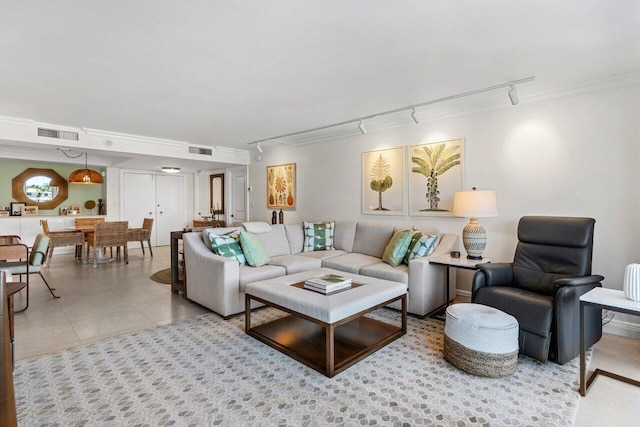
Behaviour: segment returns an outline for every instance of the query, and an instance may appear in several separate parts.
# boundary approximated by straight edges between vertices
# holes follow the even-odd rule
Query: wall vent
[[[212,149],[203,148],[190,146],[189,149],[189,153],[196,154],[198,154],[212,156]]]
[[[53,138],[60,139],[75,141],[79,141],[79,133],[77,132],[66,131],[53,129],[42,128],[38,128],[38,136]]]

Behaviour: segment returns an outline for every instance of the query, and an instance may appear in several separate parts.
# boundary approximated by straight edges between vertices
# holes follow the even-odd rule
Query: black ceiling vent
[[[42,128],[38,128],[38,136],[53,138],[60,139],[75,141],[79,141],[79,133],[77,132],[66,131],[53,129]]]
[[[196,154],[198,154],[212,156],[212,149],[197,147],[190,146],[189,149],[189,153]]]

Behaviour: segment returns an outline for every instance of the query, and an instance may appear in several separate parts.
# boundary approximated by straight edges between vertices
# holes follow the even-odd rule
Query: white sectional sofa
[[[445,302],[444,269],[440,266],[429,264],[429,259],[458,249],[458,235],[442,234],[434,251],[431,255],[409,261],[409,265],[404,264],[394,267],[382,261],[383,252],[397,228],[393,225],[351,221],[335,221],[334,250],[303,252],[304,230],[301,223],[284,225],[263,225],[261,232],[250,229],[260,240],[270,256],[270,262],[266,265],[255,267],[240,264],[236,259],[216,255],[211,248],[208,233],[222,234],[246,227],[206,229],[201,232],[183,233],[187,294],[189,299],[202,305],[225,317],[245,311],[245,287],[249,283],[323,267],[408,284],[408,312],[420,316],[426,315]],[[438,230],[418,228],[421,232],[438,235]]]

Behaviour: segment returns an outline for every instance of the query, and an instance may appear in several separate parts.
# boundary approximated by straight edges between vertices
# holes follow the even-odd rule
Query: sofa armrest
[[[422,316],[427,314],[443,304],[445,299],[444,280],[444,268],[429,263],[430,259],[447,254],[453,250],[457,250],[459,237],[453,234],[443,234],[438,245],[432,254],[428,256],[414,259],[409,262],[408,305],[409,303],[409,312]]]
[[[234,314],[237,310],[239,291],[239,265],[238,260],[217,255],[207,248],[201,237],[201,233],[184,233],[183,238],[188,298],[224,316]]]
[[[594,284],[601,282],[605,278],[600,275],[589,275],[591,276],[573,277],[561,278],[554,281],[554,288],[559,288],[565,286],[578,286],[585,285]]]

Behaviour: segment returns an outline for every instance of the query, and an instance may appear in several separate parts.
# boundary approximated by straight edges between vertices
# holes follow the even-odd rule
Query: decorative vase
[[[284,224],[284,214],[282,210],[283,209],[280,209],[279,216],[279,224]]]
[[[626,266],[625,271],[623,286],[623,290],[626,297],[627,298],[634,301],[640,301],[640,264],[633,263]]]
[[[272,218],[271,223],[273,224],[277,224],[277,212],[274,210],[272,213]]]

